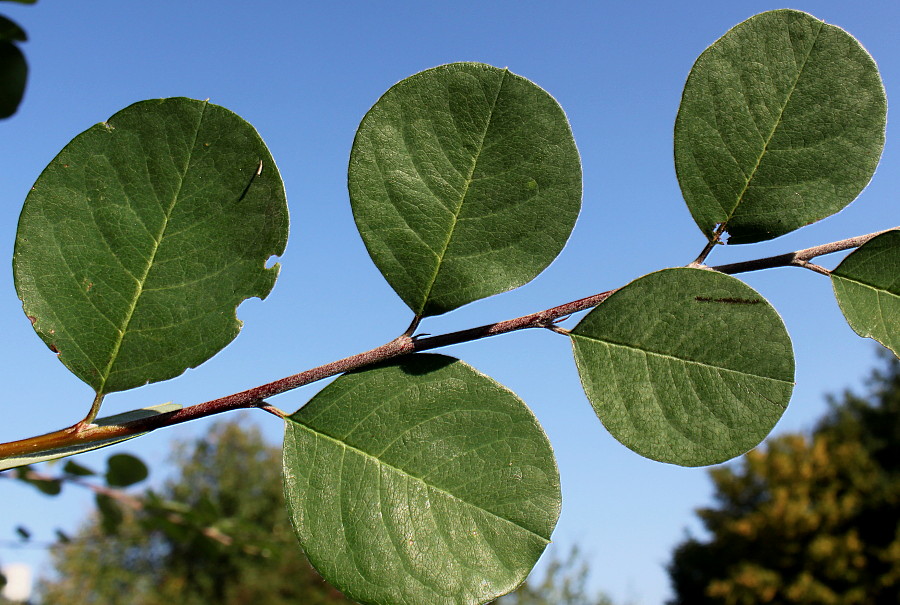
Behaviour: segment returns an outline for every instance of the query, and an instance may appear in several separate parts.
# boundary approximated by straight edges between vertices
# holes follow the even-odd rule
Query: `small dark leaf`
[[[64,464],[63,472],[70,475],[81,476],[91,476],[96,474],[94,471],[71,460],[69,460]]]
[[[126,487],[142,481],[148,477],[148,468],[141,460],[134,456],[127,454],[117,454],[109,457],[107,464],[106,481],[109,486],[118,487]]]
[[[0,16],[0,41],[27,41],[27,36],[24,30],[17,24],[4,16]]]
[[[22,541],[29,541],[31,537],[31,533],[28,529],[20,525],[15,528],[16,532],[19,536]]]
[[[60,480],[42,479],[34,478],[30,477],[31,471],[30,467],[25,466],[18,469],[15,476],[20,480],[34,487],[46,495],[55,496],[61,493],[62,487]]]
[[[9,117],[15,113],[23,97],[27,80],[28,68],[24,55],[14,42],[6,40],[0,42],[0,119]]]
[[[55,532],[57,539],[59,543],[66,544],[71,543],[71,538],[63,531],[59,529],[56,529]]]

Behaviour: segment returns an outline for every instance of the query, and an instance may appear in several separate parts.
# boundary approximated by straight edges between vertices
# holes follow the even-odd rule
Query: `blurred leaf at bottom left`
[[[37,602],[43,605],[267,605],[333,605],[351,603],[315,573],[299,551],[285,512],[281,483],[281,450],[265,442],[243,415],[236,421],[215,424],[210,432],[176,446],[171,457],[171,480],[155,482],[155,492],[135,493],[140,509],[120,505],[122,520],[115,535],[105,535],[97,512],[51,549],[52,571],[39,582]]]

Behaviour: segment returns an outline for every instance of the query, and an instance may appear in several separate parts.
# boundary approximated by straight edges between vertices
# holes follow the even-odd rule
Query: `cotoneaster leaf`
[[[427,70],[405,79],[386,92],[362,120],[352,148],[349,171],[349,188],[355,221],[371,257],[392,287],[417,316],[438,315],[473,301],[521,286],[537,276],[561,251],[575,223],[581,203],[581,173],[580,158],[565,115],[555,99],[533,83],[504,69],[473,63],[455,63]]]
[[[241,326],[235,309],[246,297],[265,297],[274,285],[279,266],[266,268],[267,259],[284,251],[289,221],[282,180],[268,150],[253,127],[232,112],[204,101],[175,98],[138,102],[74,138],[43,171],[28,196],[20,217],[13,263],[16,288],[34,328],[66,366],[100,395],[174,377],[210,358],[236,336]]]
[[[699,56],[687,79],[675,126],[675,166],[684,198],[698,226],[711,239],[719,224],[729,235],[728,244],[747,243],[771,239],[840,211],[856,197],[872,177],[884,145],[887,99],[876,64],[864,48],[847,32],[796,10],[776,10],[760,14],[734,27]]]
[[[850,325],[858,335],[875,339],[900,357],[900,230],[892,230],[881,234],[870,240],[846,257],[831,273],[832,285],[841,310]]]
[[[286,502],[296,533],[311,563],[328,581],[352,599],[364,604],[451,605],[486,603],[520,585],[548,543],[560,511],[559,478],[551,447],[531,411],[512,392],[458,360],[440,355],[415,355],[394,363],[341,376],[285,421],[284,468]]]
[[[757,292],[736,278],[704,269],[678,268],[653,272],[621,288],[587,315],[571,332],[576,363],[584,390],[599,419],[616,439],[644,457],[687,467],[720,463],[750,450],[768,435],[786,408],[792,391],[794,366],[790,339],[778,314]]]

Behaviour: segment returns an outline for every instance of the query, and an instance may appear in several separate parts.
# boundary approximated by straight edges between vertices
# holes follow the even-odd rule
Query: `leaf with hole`
[[[71,371],[102,395],[177,376],[208,359],[235,338],[240,328],[235,308],[248,297],[265,297],[274,285],[279,266],[264,267],[269,257],[283,253],[287,238],[288,216],[282,181],[269,152],[253,127],[231,111],[204,101],[176,98],[136,103],[74,138],[41,174],[27,198],[19,222],[13,263],[16,288],[36,331]]]
[[[294,528],[310,561],[326,579],[350,598],[366,604],[398,603],[432,605],[482,604],[510,591],[523,581],[548,543],[560,511],[559,478],[552,450],[541,428],[527,406],[506,388],[460,361],[442,355],[416,355],[368,370],[342,375],[286,421],[284,471],[286,500]]]
[[[711,239],[719,224],[729,235],[729,244],[748,243],[771,239],[838,212],[858,196],[874,174],[885,141],[886,97],[876,64],[864,48],[845,31],[797,10],[778,10],[761,13],[734,27],[699,56],[687,79],[675,126],[675,166],[683,195],[698,226]]]
[[[831,273],[833,289],[842,312],[853,330],[862,337],[872,338],[893,351],[895,355],[900,355],[900,270],[900,230],[892,230],[881,234],[870,240],[846,257]]]
[[[750,450],[770,432],[786,408],[793,386],[794,363],[790,340],[781,319],[768,302],[746,284],[730,276],[703,269],[678,268],[651,273],[628,284],[594,309],[570,332],[581,383],[598,417],[617,440],[644,457],[685,466],[698,466],[722,462]]]
[[[407,78],[388,90],[364,117],[355,136],[349,167],[349,188],[355,221],[372,259],[392,287],[417,316],[438,315],[478,299],[507,291],[529,282],[551,263],[565,245],[581,208],[581,162],[566,117],[555,99],[535,84],[504,69],[473,63],[455,63],[427,70]]]

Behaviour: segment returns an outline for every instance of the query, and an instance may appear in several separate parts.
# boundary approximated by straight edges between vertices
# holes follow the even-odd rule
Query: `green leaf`
[[[62,484],[60,480],[56,479],[51,479],[37,478],[32,475],[30,467],[24,467],[16,471],[16,478],[34,487],[45,495],[56,496],[60,494],[62,490]]]
[[[236,114],[208,102],[177,98],[138,102],[74,138],[44,170],[28,196],[20,218],[14,254],[14,275],[18,293],[36,331],[72,372],[102,394],[171,378],[205,361],[230,342],[241,329],[234,310],[246,297],[265,297],[274,285],[279,267],[265,268],[268,257],[281,254],[286,244],[288,217],[282,181],[270,154],[256,131]]]
[[[114,487],[126,487],[145,480],[148,476],[148,470],[146,465],[138,458],[132,455],[126,454],[116,454],[108,458],[107,463],[107,471],[105,477],[108,485]]]
[[[106,447],[140,436],[147,433],[139,433],[125,437],[120,437],[52,449],[21,456],[0,459],[0,471],[75,455],[89,451]],[[167,403],[127,412],[95,420],[94,424],[98,426],[112,426],[178,410],[182,408],[180,404]]]
[[[423,605],[485,603],[521,584],[549,541],[560,510],[559,478],[551,447],[531,411],[511,391],[456,359],[438,355],[414,355],[393,363],[341,376],[286,421],[284,453],[285,493],[294,528],[310,561],[330,583],[359,603]]]
[[[96,474],[94,471],[84,466],[77,463],[72,460],[68,460],[63,467],[63,472],[68,475],[77,476],[92,476]]]
[[[3,16],[0,16],[0,41],[27,41],[27,36],[24,30],[17,24],[11,20]]]
[[[875,62],[852,36],[805,13],[792,10],[776,10],[759,14],[736,26],[701,54],[688,76],[675,127],[675,165],[682,192],[695,221],[706,236],[712,238],[717,225],[723,225],[731,244],[755,242],[774,238],[838,212],[858,196],[873,175],[883,147],[886,118],[886,96]]]
[[[0,40],[0,119],[9,117],[15,113],[23,97],[27,80],[28,68],[24,55],[14,42],[8,39]]]
[[[571,332],[576,363],[585,392],[599,418],[614,437],[635,452],[652,459],[689,467],[723,462],[754,447],[771,431],[786,407],[792,391],[794,366],[790,339],[778,314],[757,292],[736,278],[704,269],[677,268],[659,271],[630,282],[589,313]]]
[[[581,173],[580,158],[565,115],[555,99],[533,83],[504,69],[473,63],[455,63],[427,70],[400,82],[385,93],[362,120],[352,148],[349,171],[349,188],[355,221],[371,257],[392,287],[417,316],[438,315],[473,301],[521,286],[536,277],[561,251],[575,223],[581,204]]]
[[[846,257],[831,273],[832,283],[836,297],[842,312],[853,330],[862,337],[873,338],[900,357],[900,258],[900,230],[892,230],[881,234],[870,240]]]

